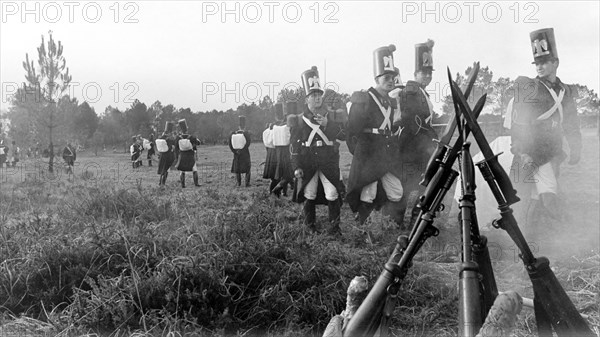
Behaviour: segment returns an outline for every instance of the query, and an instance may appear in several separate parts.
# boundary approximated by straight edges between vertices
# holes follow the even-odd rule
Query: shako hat
[[[316,66],[312,66],[311,69],[304,71],[301,75],[303,85],[305,92],[305,96],[307,97],[311,94],[315,92],[319,92],[324,93],[324,91],[321,86],[318,70]]]
[[[383,47],[377,48],[373,53],[373,63],[374,77],[376,78],[385,74],[397,74],[396,69],[394,65],[393,53],[396,49],[395,45],[391,44],[391,45]]]
[[[558,55],[556,46],[556,42],[553,28],[545,28],[534,31],[530,33],[530,39],[534,60],[533,65],[537,62],[545,62],[549,60],[553,60],[558,59]]]
[[[433,64],[432,49],[435,44],[433,40],[429,39],[428,38],[427,42],[418,44],[415,45],[415,73],[422,71],[433,71]]]
[[[178,125],[182,133],[187,133],[188,131],[188,126],[186,120],[187,119],[181,119],[178,121]]]
[[[276,120],[284,120],[283,105],[280,101],[273,106],[274,114]]]
[[[173,132],[174,126],[173,122],[167,121],[165,123],[165,128],[164,133],[169,133]]]

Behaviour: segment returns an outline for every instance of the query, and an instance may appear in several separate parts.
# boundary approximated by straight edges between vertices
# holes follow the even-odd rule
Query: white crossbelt
[[[307,141],[305,142],[306,146],[310,146],[316,134],[317,135],[318,134],[322,139],[325,144],[330,146],[334,144],[327,138],[327,137],[320,128],[320,124],[313,124],[309,119],[304,116],[302,116],[302,117],[305,122],[312,130]]]
[[[429,115],[426,119],[425,121],[428,125],[429,124],[433,115],[433,105],[429,98],[429,96],[423,88],[419,87],[423,94],[426,99],[428,106],[430,114]]]
[[[390,105],[386,110],[377,98],[373,93],[369,91],[369,93],[372,97],[378,106],[384,116],[384,120],[382,124],[379,127],[379,129],[384,130],[390,130],[392,129],[391,122],[391,116],[392,108]]]
[[[558,109],[560,122],[562,123],[563,119],[563,112],[562,101],[564,97],[564,95],[565,91],[563,87],[557,96],[554,90],[550,89],[544,82],[540,81],[548,90],[555,102],[554,106],[552,107],[546,112],[537,118],[537,120],[544,120],[552,116],[557,109]]]

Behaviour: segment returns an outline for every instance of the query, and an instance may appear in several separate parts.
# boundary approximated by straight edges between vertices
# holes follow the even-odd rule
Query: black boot
[[[198,173],[196,172],[197,171],[193,172],[193,177],[194,185],[198,187],[201,186],[199,183]]]
[[[316,202],[313,200],[306,200],[304,204],[303,210],[304,216],[304,226],[309,230],[312,232],[317,232],[317,229],[315,224],[316,218],[316,212],[315,208]]]
[[[274,192],[274,188],[278,185],[278,181],[274,179],[271,179],[271,181],[269,187],[269,194],[275,193]]]
[[[152,165],[152,161],[150,158],[148,161],[148,166],[151,167]]]
[[[168,176],[168,171],[166,172],[164,172],[162,176],[163,176],[163,178],[162,185],[166,185],[166,181]]]
[[[283,196],[287,197],[287,195],[288,185],[289,185],[287,181],[286,181],[284,185],[283,190],[282,192]]]
[[[181,172],[180,177],[181,184],[182,188],[185,188],[185,172]]]
[[[236,178],[237,186],[241,186],[241,173],[236,173]]]
[[[281,180],[274,188],[272,191],[276,196],[280,197],[282,191],[287,185],[287,181],[285,180]]]
[[[340,217],[341,201],[342,200],[338,199],[334,201],[328,201],[329,221],[329,227],[327,231],[328,234],[334,236],[340,236],[342,235],[340,227],[339,228],[340,222]]]
[[[249,187],[250,185],[251,173],[249,172],[245,174],[245,187]]]
[[[359,223],[362,227],[365,223],[372,211],[374,207],[372,203],[361,202],[358,209],[358,213]]]

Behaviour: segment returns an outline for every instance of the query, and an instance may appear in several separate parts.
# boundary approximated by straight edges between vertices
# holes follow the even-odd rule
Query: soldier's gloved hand
[[[568,164],[571,165],[575,165],[580,161],[581,157],[582,156],[578,153],[576,154],[571,152],[570,157]]]
[[[317,115],[315,118],[316,122],[320,125],[324,127],[328,126],[327,125],[328,120],[327,116],[323,116]]]
[[[294,172],[294,176],[297,178],[302,178],[303,176],[303,170],[301,169],[296,169]]]

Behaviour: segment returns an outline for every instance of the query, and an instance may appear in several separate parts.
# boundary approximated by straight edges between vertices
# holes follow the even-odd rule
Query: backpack
[[[155,141],[158,152],[162,153],[167,152],[169,151],[169,147],[166,140],[164,139],[156,139],[156,141]]]
[[[180,151],[188,151],[193,149],[192,143],[191,143],[190,139],[180,139],[178,142],[179,147]]]
[[[245,147],[246,143],[246,139],[244,134],[242,133],[236,133],[231,136],[231,141],[233,149],[238,150],[242,149]]]

